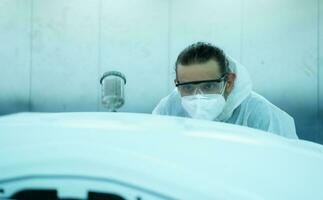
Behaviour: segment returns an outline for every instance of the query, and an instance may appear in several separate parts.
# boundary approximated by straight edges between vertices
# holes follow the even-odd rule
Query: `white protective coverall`
[[[252,90],[252,84],[248,73],[244,66],[228,56],[230,71],[236,74],[236,77],[233,88],[226,101],[226,105],[222,113],[217,117],[217,121],[235,124],[263,130],[289,138],[298,138],[296,133],[294,121],[292,117],[271,103],[266,99]],[[153,114],[177,116],[190,117],[181,104],[181,97],[176,87],[170,94],[162,99],[152,112]]]

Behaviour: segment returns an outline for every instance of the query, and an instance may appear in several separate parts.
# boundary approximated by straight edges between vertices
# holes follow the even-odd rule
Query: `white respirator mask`
[[[195,95],[187,96],[183,96],[181,99],[181,104],[191,117],[197,119],[214,120],[219,116],[224,109],[226,102],[224,96],[221,94],[197,94]]]

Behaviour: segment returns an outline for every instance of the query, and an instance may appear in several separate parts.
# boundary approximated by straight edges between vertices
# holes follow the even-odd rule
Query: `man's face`
[[[214,60],[210,60],[204,63],[195,64],[184,66],[179,64],[177,68],[177,80],[175,80],[175,83],[186,83],[199,81],[214,80],[221,78],[224,75],[221,73],[221,69],[218,63]],[[189,89],[195,92],[199,92],[198,91],[202,92],[206,91],[208,93],[220,93],[225,91],[225,96],[230,93],[233,85],[234,79],[235,78],[234,74],[230,73],[227,78],[226,89],[224,86],[225,81],[223,81],[219,84],[212,84],[212,82],[206,82],[206,83],[183,85],[179,90],[182,96],[193,95],[194,93],[190,95]]]

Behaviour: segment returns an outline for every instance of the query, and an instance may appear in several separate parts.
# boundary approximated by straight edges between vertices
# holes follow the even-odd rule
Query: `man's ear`
[[[228,73],[227,77],[227,81],[226,88],[225,90],[227,94],[230,94],[233,89],[235,80],[236,78],[236,74],[234,73]]]

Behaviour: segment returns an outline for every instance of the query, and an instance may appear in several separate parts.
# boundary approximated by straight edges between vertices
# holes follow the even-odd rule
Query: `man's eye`
[[[212,83],[208,83],[203,85],[203,90],[211,90],[216,88],[216,85]]]
[[[188,92],[194,91],[192,90],[194,89],[193,86],[189,85],[183,85],[182,87],[183,91]]]

